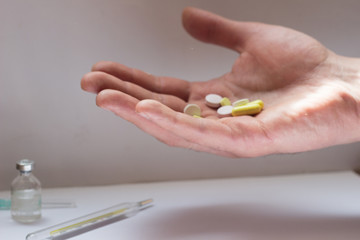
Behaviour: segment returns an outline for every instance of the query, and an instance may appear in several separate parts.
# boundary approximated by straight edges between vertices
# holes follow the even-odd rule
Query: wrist
[[[321,67],[325,68],[321,77],[323,80],[322,85],[326,88],[330,89],[324,92],[325,96],[321,96],[326,98],[326,94],[329,102],[327,106],[329,111],[328,115],[335,124],[331,127],[338,130],[332,132],[330,128],[327,130],[333,133],[332,137],[329,137],[329,141],[335,143],[335,145],[339,144],[343,144],[360,141],[360,133],[359,129],[360,115],[360,58],[351,58],[338,55],[330,51],[326,60]]]
[[[342,96],[345,101],[351,99],[351,105],[353,105],[353,113],[348,113],[353,116],[355,121],[354,128],[354,132],[357,133],[353,140],[356,141],[360,141],[360,131],[357,131],[358,127],[358,123],[360,122],[360,58],[351,58],[338,56],[338,64],[341,71],[340,78],[347,90],[348,90],[346,96]]]
[[[344,60],[345,66],[344,68],[343,66],[343,81],[344,81],[349,84],[349,87],[350,93],[353,97],[359,110],[360,110],[360,58],[348,58]],[[360,116],[360,111],[359,114]]]

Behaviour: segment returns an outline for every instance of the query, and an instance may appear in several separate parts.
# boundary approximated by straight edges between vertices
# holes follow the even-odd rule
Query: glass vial
[[[21,173],[15,178],[11,184],[11,214],[13,219],[19,222],[26,223],[30,223],[35,221],[41,218],[41,185],[39,181],[32,173],[34,166],[34,162],[30,160],[25,159],[17,162],[16,164],[16,168]]]

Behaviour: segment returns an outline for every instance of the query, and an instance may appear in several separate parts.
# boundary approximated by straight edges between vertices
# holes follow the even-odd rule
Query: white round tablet
[[[184,109],[184,113],[189,115],[192,116],[199,116],[200,118],[201,114],[201,108],[196,104],[187,104]]]
[[[207,94],[205,98],[206,104],[206,105],[210,107],[215,108],[219,107],[221,102],[222,98],[220,95],[216,94],[208,94],[208,96]]]
[[[227,106],[223,106],[217,109],[217,112],[220,117],[232,116],[230,115],[232,115],[233,106],[229,105],[225,105]]]

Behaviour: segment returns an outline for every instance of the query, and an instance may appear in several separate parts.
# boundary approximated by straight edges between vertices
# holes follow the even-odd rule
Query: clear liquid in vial
[[[41,218],[41,194],[40,190],[30,189],[26,189],[24,190],[18,190],[13,192],[11,202],[11,210],[12,218],[18,222],[27,223],[33,222]]]

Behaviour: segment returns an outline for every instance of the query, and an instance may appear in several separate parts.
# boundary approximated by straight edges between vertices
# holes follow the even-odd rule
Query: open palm
[[[359,119],[359,98],[358,91],[352,91],[352,84],[356,81],[344,66],[352,64],[354,60],[338,56],[327,49],[314,39],[304,34],[284,27],[255,23],[231,21],[205,11],[187,7],[183,13],[183,25],[191,35],[202,41],[223,46],[237,51],[239,55],[229,73],[206,82],[190,82],[176,78],[155,76],[112,62],[102,62],[95,64],[91,72],[85,75],[82,80],[82,88],[87,91],[96,93],[98,106],[111,110],[119,116],[131,122],[168,145],[188,148],[231,157],[251,157],[275,153],[296,152],[309,150],[358,140],[359,134],[352,131]],[[250,116],[218,118],[216,111],[204,105],[204,97],[210,93],[216,93],[234,101],[241,98],[262,99],[265,104],[264,110],[254,117]],[[187,103],[197,103],[202,109],[202,119],[195,118],[181,113]],[[345,132],[350,134],[345,138],[339,138],[339,134]]]

